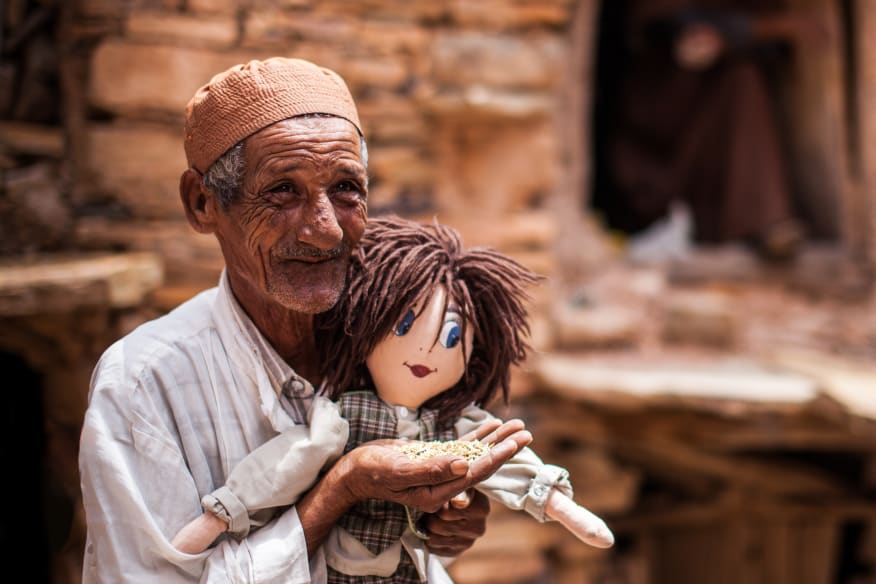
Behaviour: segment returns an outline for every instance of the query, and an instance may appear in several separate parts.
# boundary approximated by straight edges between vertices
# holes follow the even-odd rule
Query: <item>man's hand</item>
[[[440,510],[432,514],[426,514],[422,520],[424,526],[430,537],[426,546],[435,554],[447,557],[454,557],[470,548],[478,538],[484,534],[486,529],[486,520],[490,510],[490,501],[483,493],[470,489],[459,494],[443,505]],[[500,432],[506,432],[508,428],[501,429],[503,424],[497,419],[490,419],[472,432],[460,437],[461,440],[478,440],[489,445],[497,440]],[[516,424],[517,420],[510,423]]]
[[[359,501],[369,498],[388,500],[428,512],[435,512],[454,497],[489,477],[517,452],[533,440],[521,420],[512,420],[499,425],[493,421],[476,435],[487,443],[494,444],[490,452],[470,464],[460,457],[447,455],[423,461],[413,461],[395,447],[406,442],[398,440],[375,441],[361,445],[342,457],[314,487],[295,506],[304,531],[310,556],[321,545],[341,515]],[[476,507],[469,525],[479,521],[476,517],[481,507]]]
[[[344,483],[353,502],[370,498],[386,500],[409,506],[430,513],[436,512],[453,497],[488,478],[517,452],[532,441],[532,437],[521,420],[511,420],[496,427],[492,424],[480,433],[484,435],[482,441],[494,445],[487,454],[470,463],[458,456],[445,455],[422,461],[411,460],[396,448],[406,442],[394,440],[375,441],[360,446],[349,453],[339,462],[346,477]]]
[[[486,529],[486,520],[490,510],[490,501],[484,494],[474,490],[469,490],[454,498],[443,506],[437,513],[425,515],[422,522],[430,537],[425,544],[435,554],[447,557],[456,556],[471,547],[477,539],[483,535]]]

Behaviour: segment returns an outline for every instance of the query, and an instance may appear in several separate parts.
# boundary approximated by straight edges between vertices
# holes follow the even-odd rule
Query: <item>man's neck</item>
[[[232,292],[238,303],[279,356],[298,374],[312,382],[318,382],[319,369],[313,329],[313,315],[299,312],[277,305],[261,301],[258,297],[246,294],[238,294],[232,283]]]
[[[313,315],[294,312],[287,310],[265,315],[263,311],[261,320],[252,317],[254,323],[282,359],[298,374],[312,382],[317,382],[319,370],[313,331]]]

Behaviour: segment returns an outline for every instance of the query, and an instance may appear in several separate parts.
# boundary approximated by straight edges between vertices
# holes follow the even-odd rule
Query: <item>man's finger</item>
[[[497,444],[516,433],[526,428],[523,421],[518,419],[513,419],[504,422],[481,438],[480,437],[481,442],[488,444]]]
[[[532,436],[527,430],[521,430],[514,433],[492,448],[487,453],[471,463],[469,469],[469,475],[473,480],[472,485],[476,484],[484,480],[493,474],[500,466],[506,462],[518,451],[532,442]]]
[[[406,457],[395,466],[393,473],[406,488],[417,485],[427,486],[445,483],[466,476],[470,464],[460,456],[452,454],[445,454],[424,460],[413,460]]]
[[[496,430],[502,423],[499,419],[491,418],[481,424],[475,429],[459,437],[459,439],[466,441],[478,440],[482,442],[486,442],[484,439],[487,435]]]
[[[471,502],[471,498],[468,491],[463,491],[457,495],[452,498],[449,502],[450,506],[456,509],[465,509],[469,506]]]

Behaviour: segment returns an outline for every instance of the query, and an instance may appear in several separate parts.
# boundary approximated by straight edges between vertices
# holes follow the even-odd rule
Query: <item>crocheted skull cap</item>
[[[231,147],[252,134],[278,121],[306,114],[327,114],[347,119],[362,133],[356,106],[344,81],[337,73],[305,60],[279,57],[274,57],[262,61],[256,60],[237,65],[215,76],[195,93],[187,105],[185,115],[185,150],[188,164],[202,173]]]

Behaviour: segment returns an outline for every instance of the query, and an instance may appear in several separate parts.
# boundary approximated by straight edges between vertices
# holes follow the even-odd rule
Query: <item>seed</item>
[[[433,441],[429,442],[413,441],[397,449],[413,460],[426,460],[438,456],[448,454],[457,455],[469,461],[473,461],[490,450],[491,445],[482,443],[479,441],[450,440],[452,441]]]

